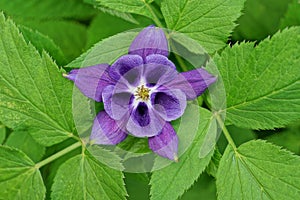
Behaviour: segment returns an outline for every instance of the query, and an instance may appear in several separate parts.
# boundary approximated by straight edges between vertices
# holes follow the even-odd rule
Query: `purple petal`
[[[108,69],[109,65],[107,64],[100,64],[94,66],[72,70],[68,75],[64,76],[70,80],[74,81],[75,84],[84,95],[95,100],[96,101],[102,101],[102,92],[105,87],[109,85],[114,84],[114,80],[111,79],[108,74]]]
[[[158,65],[154,63],[144,64],[144,73],[143,75],[148,86],[152,86],[156,85],[160,86],[172,81],[174,79],[175,79],[178,74],[178,72],[172,67],[168,65],[162,66]]]
[[[130,112],[132,108],[131,107],[134,98],[133,94],[120,90],[120,91],[114,86],[111,85],[106,87],[103,91],[102,96],[104,104],[104,108],[107,113],[112,119],[119,120],[124,117],[124,115]]]
[[[64,77],[74,82],[75,82],[76,77],[79,70],[80,69],[75,69],[71,70],[68,74],[63,74]]]
[[[176,69],[176,67],[172,61],[171,61],[166,57],[159,54],[153,54],[148,56],[147,55],[145,62],[146,64],[150,64],[150,63],[158,65],[156,66],[158,67],[168,66],[175,69]]]
[[[181,73],[172,81],[166,84],[165,86],[169,88],[174,88],[182,90],[186,95],[188,100],[191,100],[196,98],[196,97],[201,95],[211,84],[215,82],[217,78],[214,76],[208,73],[205,69],[201,68],[200,68],[186,72]]]
[[[124,140],[127,136],[126,132],[124,132],[122,127],[120,127],[116,121],[109,117],[105,111],[100,111],[102,112],[99,112],[94,121],[94,122],[91,135],[89,140],[93,140],[95,144],[112,145],[118,144],[119,143]]]
[[[186,99],[186,95],[180,90],[179,89],[171,90],[164,89],[159,92],[153,93],[151,96],[151,102],[156,111],[160,114],[163,119],[167,121],[171,121],[176,119],[182,116],[186,107],[187,104]]]
[[[126,127],[129,133],[137,137],[151,137],[156,135],[161,131],[163,127],[166,122],[153,110],[147,106],[144,102],[140,102],[138,106],[132,110],[131,114],[130,116]]]
[[[113,79],[118,80],[119,80],[121,76],[122,76],[135,67],[140,66],[143,64],[143,58],[138,55],[125,55],[121,57],[114,63],[113,63],[111,67],[110,66],[109,74]]]
[[[148,55],[155,54],[160,54],[167,57],[169,53],[168,46],[168,42],[165,34],[163,30],[154,26],[148,26],[148,27],[142,30],[133,41],[129,49],[129,54],[134,54],[142,56],[145,59]]]
[[[178,138],[175,131],[171,125],[170,123],[166,123],[161,132],[159,135],[152,137],[149,138],[148,141],[150,149],[157,154],[168,159],[178,161],[177,153],[178,149]]]
[[[136,109],[132,112],[134,122],[141,126],[141,127],[145,127],[145,126],[149,125],[150,121],[150,119],[148,107],[145,102],[140,102]]]
[[[119,79],[116,85],[119,87],[119,85],[126,85],[128,89],[131,88],[133,87],[131,86],[137,87],[140,83],[144,68],[144,65],[136,67],[135,67],[130,70]]]

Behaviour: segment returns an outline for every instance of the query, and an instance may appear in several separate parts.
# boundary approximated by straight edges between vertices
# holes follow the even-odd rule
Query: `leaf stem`
[[[224,123],[220,116],[218,115],[216,115],[216,118],[220,126],[221,127],[224,134],[229,144],[231,145],[235,152],[237,152],[237,148],[229,132],[224,124]]]
[[[145,4],[148,9],[153,17],[153,21],[155,22],[158,27],[163,28],[164,28],[164,27],[155,13],[151,6],[152,5],[150,5],[144,1]]]
[[[45,165],[51,162],[68,153],[72,151],[81,146],[82,146],[82,142],[80,141],[79,141],[75,143],[70,146],[69,146],[66,148],[49,157],[41,161],[35,165],[35,168],[39,169],[40,168]]]

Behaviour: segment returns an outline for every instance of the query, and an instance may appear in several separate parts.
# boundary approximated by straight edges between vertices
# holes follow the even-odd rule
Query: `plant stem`
[[[153,21],[155,22],[158,27],[163,28],[164,28],[164,27],[155,13],[152,8],[151,5],[150,5],[144,1],[145,4],[148,9],[153,17]]]
[[[216,118],[218,122],[221,127],[224,134],[229,144],[231,145],[235,152],[237,152],[237,148],[229,132],[224,124],[223,120],[221,119],[219,115],[216,115]]]
[[[35,165],[35,168],[39,169],[40,168],[45,165],[51,162],[68,153],[72,151],[81,146],[82,146],[82,145],[81,141],[79,141],[66,148],[47,158],[41,161]]]

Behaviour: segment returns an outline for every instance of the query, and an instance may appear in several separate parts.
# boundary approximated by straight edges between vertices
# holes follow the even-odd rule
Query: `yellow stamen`
[[[143,99],[141,100],[145,101],[149,100],[149,95],[150,89],[144,87],[144,85],[140,86],[142,87],[138,87],[136,92],[135,96],[137,96],[137,99]]]

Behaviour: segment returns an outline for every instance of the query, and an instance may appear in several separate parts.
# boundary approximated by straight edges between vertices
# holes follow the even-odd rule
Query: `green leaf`
[[[289,4],[287,11],[283,19],[281,20],[280,25],[280,26],[282,29],[286,27],[295,26],[299,26],[300,24],[300,4],[298,0],[293,0],[293,2]]]
[[[31,44],[27,44],[14,24],[9,20],[5,20],[4,16],[0,13],[0,24],[1,28],[0,41],[0,64],[1,62],[0,83],[1,88],[0,97],[0,120],[8,127],[15,129],[20,128],[27,129],[32,135],[37,140],[43,144],[48,146],[62,141],[72,136],[74,124],[72,114],[72,83],[62,77],[61,73],[55,64],[48,55],[42,52],[42,57]]]
[[[45,147],[36,142],[32,137],[27,131],[14,131],[14,132],[10,134],[5,143],[5,145],[6,145],[17,148],[18,149],[25,153],[29,158],[35,162],[36,162],[40,161],[43,156],[45,152]]]
[[[101,163],[108,166],[113,169],[115,169],[119,171],[123,171],[124,169],[124,167],[122,163],[122,160],[119,155],[118,155],[113,151],[110,150],[106,148],[104,148],[98,145],[92,145],[88,147],[88,151],[93,157],[95,159],[99,161],[101,161]]]
[[[0,123],[0,144],[2,144],[6,137],[6,127]]]
[[[105,7],[116,10],[121,12],[138,14],[146,16],[150,18],[152,18],[153,17],[149,8],[150,7],[150,3],[154,0],[89,0],[88,2],[98,6],[101,7]]]
[[[125,199],[126,191],[124,185],[122,172],[114,170],[108,167],[97,161],[88,154],[83,154],[74,157],[65,162],[59,169],[55,178],[54,183],[52,187],[52,193],[51,195],[52,199],[109,199]]]
[[[135,37],[138,34],[135,32],[128,32],[124,33],[121,33],[108,38],[101,41],[97,43],[90,49],[79,57],[67,65],[67,67],[74,68],[78,68],[90,66],[95,65],[101,63],[107,63],[111,64],[113,62],[118,58],[128,52],[128,49],[132,41]]]
[[[8,147],[4,146],[0,146],[0,189],[1,199],[22,199],[39,200],[44,199],[46,190],[45,189],[41,175],[38,169],[34,167],[35,163],[28,158],[24,153],[18,150]]]
[[[165,0],[162,4],[162,12],[165,18],[168,28],[183,33],[199,42],[205,49],[208,53],[212,53],[222,48],[226,45],[226,41],[235,25],[234,21],[241,15],[241,11],[243,7],[244,0],[236,0],[232,1],[228,0],[210,0],[206,1],[190,0]]]
[[[49,21],[27,20],[18,20],[17,22],[41,33],[51,38],[55,43],[63,52],[67,60],[70,61],[74,59],[82,53],[85,47],[87,39],[87,29],[84,25],[68,20],[57,20]]]
[[[22,33],[23,36],[26,41],[32,43],[42,56],[43,49],[44,50],[50,54],[59,64],[66,64],[66,61],[63,54],[61,49],[56,45],[52,39],[47,36],[42,34],[39,32],[35,30],[35,31],[25,26],[22,26],[22,25],[18,27]]]
[[[291,28],[275,35],[271,39],[267,39],[263,41],[254,49],[254,43],[243,43],[232,47],[227,47],[220,56],[215,56],[214,59],[220,71],[221,76],[224,82],[227,98],[227,123],[246,128],[257,129],[271,129],[283,126],[295,120],[300,118],[300,61],[299,53],[300,51],[300,28]]]
[[[179,162],[177,163],[174,162],[168,166],[162,169],[153,172],[151,178],[150,185],[151,183],[151,192],[150,192],[152,200],[161,199],[176,199],[182,195],[194,182],[200,175],[208,164],[213,154],[213,149],[204,157],[200,158],[199,155],[200,150],[204,144],[208,131],[210,135],[214,135],[216,131],[216,122],[213,118],[211,113],[204,109],[200,108],[200,115],[199,121],[198,130],[190,146],[186,150],[183,155],[179,157]],[[182,145],[185,139],[190,131],[186,126],[190,126],[190,124],[183,124],[184,122],[180,125],[179,129],[183,129],[178,131],[177,131],[179,138],[179,152],[182,151]],[[192,113],[199,110],[199,109],[192,106],[187,108],[184,115],[189,116],[189,119],[196,119],[191,117],[195,113]],[[177,127],[175,124],[175,130]]]
[[[300,158],[285,150],[283,150],[279,147],[260,140],[248,142],[242,145],[235,151],[229,145],[227,148],[221,160],[217,176],[217,185],[218,197],[220,200],[243,199],[253,199],[257,200],[262,199],[277,199],[275,200],[297,199],[300,195]]]
[[[90,6],[85,4],[80,0],[63,0],[65,1],[57,0],[49,0],[45,1],[35,0],[25,0],[27,1],[20,0],[16,0],[12,1],[8,0],[0,0],[0,10],[2,10],[9,15],[16,17],[20,17],[30,19],[52,19],[67,18],[86,19],[94,15],[96,11]]]

